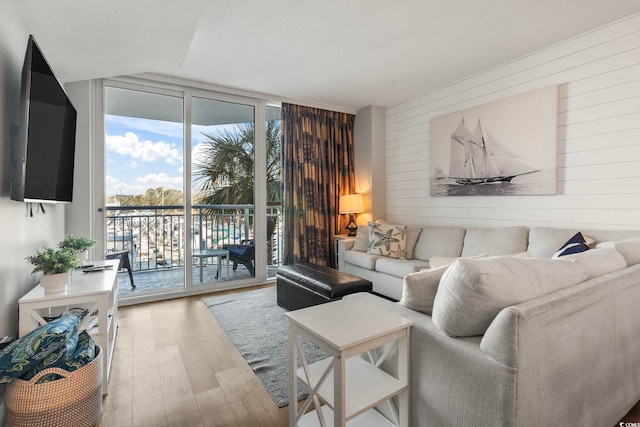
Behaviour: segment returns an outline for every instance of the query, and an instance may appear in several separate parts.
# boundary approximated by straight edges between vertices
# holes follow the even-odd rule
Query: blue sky
[[[149,188],[163,187],[183,190],[183,124],[179,123],[111,115],[105,115],[105,135],[106,173],[105,184],[107,197],[117,194],[128,195],[143,194]],[[214,127],[193,126],[193,138],[192,151],[194,159],[197,159],[203,142],[202,131],[211,131]]]

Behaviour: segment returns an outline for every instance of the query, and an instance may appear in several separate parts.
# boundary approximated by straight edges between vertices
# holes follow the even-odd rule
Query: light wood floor
[[[247,426],[274,427],[287,425],[287,407],[279,409],[242,357],[231,343],[202,302],[204,295],[125,307],[119,309],[119,325],[109,386],[109,395],[104,398],[104,412],[98,427],[154,426]],[[640,422],[640,401],[622,421],[627,422]]]
[[[279,409],[242,357],[231,343],[202,302],[204,295],[119,308],[119,326],[109,384],[109,393],[104,399],[104,412],[99,427],[116,426],[287,426],[287,407]]]

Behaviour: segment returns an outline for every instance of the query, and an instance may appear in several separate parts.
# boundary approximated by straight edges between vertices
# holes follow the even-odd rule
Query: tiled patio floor
[[[144,293],[155,290],[159,291],[184,288],[184,267],[172,267],[168,268],[142,271],[134,271],[134,280],[136,287],[132,288],[128,273],[124,271],[118,273],[118,291],[120,296],[127,296],[139,293]],[[192,274],[194,286],[201,284],[223,283],[229,281],[247,279],[251,277],[249,271],[240,264],[235,272],[229,265],[229,277],[227,279],[226,264],[221,265],[221,273],[219,278],[216,278],[217,264],[209,264],[204,266],[202,270],[203,279],[200,283],[200,267],[197,265],[192,266]],[[268,267],[268,277],[275,277],[275,267]]]

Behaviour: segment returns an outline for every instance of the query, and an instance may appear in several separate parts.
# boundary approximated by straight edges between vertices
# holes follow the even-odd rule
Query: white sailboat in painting
[[[504,182],[510,182],[514,177],[541,171],[526,164],[495,141],[488,144],[479,119],[473,133],[467,129],[463,117],[458,126],[451,135],[450,164],[448,177],[455,180],[460,185],[473,185]]]

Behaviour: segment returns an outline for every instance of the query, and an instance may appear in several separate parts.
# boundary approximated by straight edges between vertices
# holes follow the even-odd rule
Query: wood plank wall
[[[387,109],[387,220],[409,224],[453,225],[486,227],[512,225],[573,227],[617,229],[640,229],[640,14],[636,14],[504,64],[448,86]],[[541,196],[463,197],[430,197],[430,118],[555,84],[559,85],[559,99],[557,171],[557,194]]]

